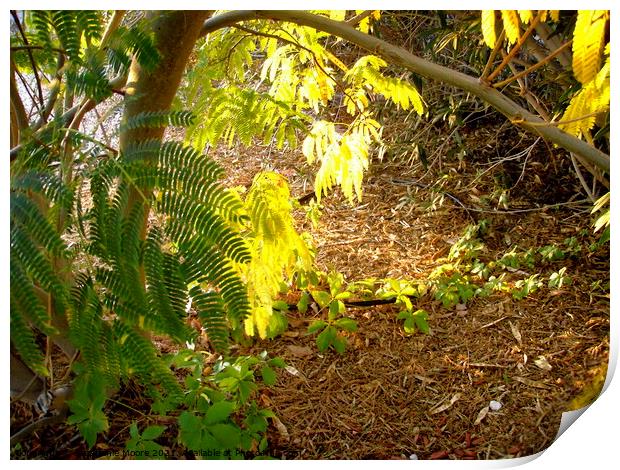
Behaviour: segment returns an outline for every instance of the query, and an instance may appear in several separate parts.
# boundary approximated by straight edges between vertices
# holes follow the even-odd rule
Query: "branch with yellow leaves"
[[[541,125],[546,123],[539,117],[529,112],[494,88],[481,83],[479,79],[431,62],[417,56],[402,48],[359,31],[344,22],[335,21],[328,18],[303,11],[271,10],[251,10],[247,11],[237,10],[217,15],[209,19],[204,24],[200,34],[203,35],[221,28],[231,26],[241,21],[266,20],[286,21],[314,28],[345,39],[381,57],[395,65],[398,65],[425,77],[452,85],[471,93],[489,104],[509,119],[530,132],[535,133],[569,151],[579,155],[604,171],[610,171],[610,159],[608,155],[588,143],[553,126]],[[556,54],[561,53],[571,43],[566,43]],[[544,64],[538,63],[533,67],[537,68]],[[554,57],[549,56],[546,60],[550,60]],[[533,69],[529,68],[527,74]]]

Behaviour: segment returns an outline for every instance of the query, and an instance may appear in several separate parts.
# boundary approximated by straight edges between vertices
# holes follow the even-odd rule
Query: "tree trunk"
[[[175,11],[171,12],[150,12],[156,45],[160,55],[160,60],[154,70],[145,70],[134,60],[131,66],[127,86],[124,121],[143,112],[152,111],[165,111],[169,110],[179,85],[189,58],[204,22],[211,12],[205,11]],[[11,354],[10,374],[11,378],[11,395],[16,399],[32,403],[44,389],[44,380],[39,377],[16,356]],[[141,128],[120,132],[120,147],[121,153],[130,144],[148,139],[162,139],[165,128]],[[71,351],[72,346],[66,336],[53,339],[67,350]],[[130,195],[130,207],[138,201],[140,192],[134,189]],[[66,325],[57,323],[61,319],[55,318],[55,325],[63,332],[67,331]],[[73,108],[66,113],[70,120],[78,107]],[[19,124],[19,115],[12,106],[15,115],[13,120]],[[16,158],[19,149],[14,149]],[[14,161],[13,151],[10,159]],[[146,213],[144,227],[146,227]]]
[[[210,11],[175,11],[171,12],[155,12],[150,14],[155,35],[156,46],[160,54],[160,60],[154,70],[150,71],[143,69],[135,59],[131,66],[126,88],[125,109],[123,120],[125,121],[142,113],[152,111],[168,111],[178,88],[186,66],[205,19],[210,15]],[[128,144],[151,139],[162,139],[165,128],[138,128],[131,130],[123,130],[120,135],[120,151],[126,150]]]

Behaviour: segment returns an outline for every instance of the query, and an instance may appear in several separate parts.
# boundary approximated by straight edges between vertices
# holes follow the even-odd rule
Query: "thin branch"
[[[374,10],[366,10],[361,13],[345,21],[348,25],[352,26],[356,26],[364,19],[372,14]]]
[[[107,26],[105,31],[101,39],[100,48],[102,48],[106,45],[114,31],[116,31],[120,25],[124,16],[126,12],[125,10],[116,10]]]
[[[604,177],[603,173],[601,171],[598,167],[594,166],[584,158],[578,154],[574,154],[574,155],[578,162],[586,168],[590,174],[594,176],[594,178],[598,181],[609,190],[610,186],[610,183],[608,179]]]
[[[575,154],[571,153],[571,161],[575,170],[575,172],[590,201],[593,203],[597,200],[596,199],[589,187],[579,167],[576,159]]]
[[[42,90],[41,83],[34,57],[31,50],[27,48],[27,52],[32,66],[33,72],[37,86],[38,93],[40,102],[40,108],[43,108],[44,104],[44,100]],[[17,14],[15,10],[11,10],[11,14],[18,29],[25,45],[29,47],[29,42],[25,34]]]
[[[62,54],[66,56],[67,54],[68,53],[64,50],[59,48],[54,47],[48,48],[38,45],[25,45],[21,46],[11,46],[10,48],[11,52],[26,50],[41,50],[45,49],[57,52]]]
[[[515,80],[532,72],[540,67],[544,65],[563,52],[567,48],[572,44],[572,40],[570,40],[544,59],[518,74],[503,81],[491,85],[495,88],[499,88]]]
[[[525,97],[528,102],[539,114],[546,122],[550,121],[549,115],[547,111],[543,108],[540,101],[529,89],[526,82],[520,77],[517,81],[519,85],[521,90],[520,95]],[[508,65],[514,75],[518,74],[517,70],[512,62],[508,62]],[[502,51],[502,55],[506,55],[504,51]]]
[[[60,118],[61,125],[67,125],[72,122],[78,112],[81,108],[82,104],[71,106]],[[110,87],[114,89],[122,88],[125,84],[128,77],[127,73],[121,73],[109,82]],[[10,160],[11,162],[15,161],[24,147],[21,143],[10,150]],[[45,146],[45,143],[37,139],[37,136],[48,128],[48,125],[43,126],[32,135],[33,140],[41,145]]]
[[[16,67],[12,57],[10,63],[10,97],[11,107],[14,112],[17,127],[20,132],[29,127],[29,122],[22,99],[20,97],[15,78]]]
[[[38,130],[41,126],[45,125],[57,101],[61,88],[61,81],[65,59],[65,55],[59,52],[58,57],[57,68],[54,79],[52,83],[45,107],[41,110],[39,120],[33,125],[33,130]]]
[[[63,422],[66,418],[68,411],[68,405],[57,413],[50,416],[44,416],[36,421],[33,422],[11,436],[10,441],[11,447],[15,446],[38,430],[57,423]]]
[[[23,86],[23,88],[27,94],[34,107],[36,107],[38,112],[40,108],[40,105],[34,95],[31,86],[23,75],[18,68],[15,68],[15,73],[19,78]],[[32,112],[32,107],[31,110]]]
[[[519,38],[517,42],[511,49],[507,55],[505,56],[503,60],[491,75],[486,79],[490,82],[494,79],[509,62],[521,48],[536,26],[539,22],[543,12],[542,10],[539,10],[538,14],[531,22],[527,30]]]
[[[505,37],[505,30],[502,30],[500,36],[497,40],[494,49],[492,50],[488,60],[486,64],[482,74],[480,77],[481,82],[488,82],[487,75],[491,68],[497,54],[503,45],[503,41]]]
[[[538,24],[536,28],[536,34],[549,52],[560,48],[561,44],[561,40],[560,35],[553,31],[545,22]],[[565,50],[556,58],[564,70],[571,70],[572,60],[572,54],[570,50]]]

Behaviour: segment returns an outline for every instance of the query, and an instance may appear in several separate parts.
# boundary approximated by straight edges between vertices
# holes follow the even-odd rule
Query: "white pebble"
[[[502,408],[502,404],[500,402],[493,400],[491,400],[489,404],[489,408],[493,411],[497,411]]]
[[[418,460],[418,456],[416,454],[412,454],[409,456],[409,460]]]

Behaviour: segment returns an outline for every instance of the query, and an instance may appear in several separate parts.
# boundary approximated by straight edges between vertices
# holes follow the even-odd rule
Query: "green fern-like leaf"
[[[10,311],[10,335],[12,344],[14,345],[23,361],[34,371],[41,376],[48,376],[49,374],[45,365],[45,358],[36,341],[32,331],[19,313],[11,300]]]
[[[190,111],[176,111],[154,112],[146,112],[138,114],[129,119],[123,126],[124,129],[149,128],[157,128],[169,126],[179,126],[186,127],[192,125],[195,121],[195,115]]]
[[[72,93],[79,96],[85,96],[99,102],[111,95],[112,91],[110,87],[107,75],[104,52],[88,49],[86,51],[82,66],[75,64],[66,71],[67,86]]]
[[[199,117],[195,125],[190,127],[187,132],[188,140],[198,148],[203,148],[207,142],[214,145],[221,140],[229,146],[236,141],[249,145],[254,137],[262,137],[263,142],[270,143],[275,137],[277,147],[281,148],[287,141],[292,147],[296,145],[295,129],[305,129],[304,123],[310,119],[302,113],[296,111],[283,101],[274,98],[268,94],[255,92],[251,90],[242,90],[234,86],[230,86],[226,88],[212,88],[205,91],[205,95],[201,98],[197,113]]]
[[[11,178],[11,188],[22,193],[33,192],[43,196],[52,203],[58,204],[63,208],[68,210],[72,206],[74,194],[61,180],[57,175],[47,172],[29,170],[22,174]]]
[[[10,197],[11,217],[11,221],[21,227],[31,238],[35,242],[42,246],[48,251],[58,256],[66,256],[64,243],[55,230],[33,202],[25,196],[16,192],[12,192]]]
[[[43,287],[42,288],[53,295],[58,309],[63,312],[67,296],[64,287],[61,283],[55,273],[48,259],[34,243],[27,234],[18,227],[13,226],[10,235],[11,246],[12,264],[23,266],[24,271],[32,279]]]
[[[196,286],[190,292],[192,303],[198,313],[199,317],[207,332],[210,340],[219,352],[227,353],[229,345],[228,340],[228,327],[224,302],[220,294],[214,291],[206,292],[202,289]]]
[[[12,304],[11,308],[20,313],[24,321],[29,321],[43,333],[49,335],[55,334],[57,331],[51,324],[51,319],[48,313],[47,306],[42,304],[40,298],[35,291],[34,286],[22,268],[21,263],[11,255],[10,284],[10,295]]]
[[[30,16],[38,44],[45,47],[51,47],[51,41],[52,19],[50,11],[42,10],[34,10],[30,12]]]
[[[185,292],[177,290],[173,291],[169,291],[165,282],[164,269],[164,255],[161,249],[161,235],[158,229],[155,228],[150,231],[146,241],[144,253],[144,263],[148,287],[148,300],[151,311],[157,313],[155,322],[160,323],[160,329],[179,341],[184,341],[188,339],[188,330],[183,321],[183,313],[173,307],[173,303],[177,305],[187,301]],[[175,294],[178,297],[172,298]]]
[[[94,10],[79,10],[75,12],[77,25],[78,29],[88,41],[100,39],[102,32],[102,23],[101,12]]]
[[[72,61],[80,61],[80,36],[76,19],[76,15],[74,11],[65,10],[51,11],[51,21],[55,29],[62,47]]]
[[[134,372],[146,380],[154,384],[161,386],[164,392],[174,399],[180,400],[182,397],[182,391],[176,378],[166,366],[164,362],[159,359],[154,345],[137,330],[116,320],[113,327],[114,333],[120,346],[121,355],[128,364],[128,370]]]

